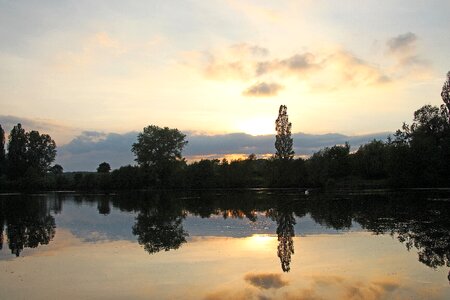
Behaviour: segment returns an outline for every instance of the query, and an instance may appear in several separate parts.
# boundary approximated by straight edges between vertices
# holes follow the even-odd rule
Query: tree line
[[[406,123],[385,141],[375,140],[359,147],[357,151],[352,152],[349,143],[324,148],[306,159],[294,157],[291,124],[288,119],[287,106],[281,105],[276,122],[275,153],[270,159],[258,159],[255,154],[250,154],[247,159],[232,160],[204,159],[188,164],[181,152],[188,142],[185,135],[177,129],[163,128],[153,125],[148,126],[137,136],[137,140],[130,149],[136,156],[137,165],[124,166],[112,171],[108,162],[102,162],[97,169],[97,173],[82,172],[64,173],[61,165],[52,165],[56,155],[56,145],[49,135],[34,131],[26,132],[19,123],[11,131],[8,138],[8,152],[5,151],[5,134],[0,124],[0,190],[51,189],[92,190],[145,189],[149,188],[164,189],[185,189],[275,187],[279,188],[296,187],[331,187],[335,186],[362,187],[373,186],[406,187],[435,187],[448,186],[450,179],[450,71],[441,93],[444,104],[439,107],[426,105],[415,111],[412,125]]]

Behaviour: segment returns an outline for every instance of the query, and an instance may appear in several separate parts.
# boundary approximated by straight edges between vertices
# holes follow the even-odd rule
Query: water
[[[55,193],[36,195],[0,195],[0,225],[4,223],[0,253],[0,299],[296,299],[450,299],[449,271],[450,245],[450,191],[443,190],[387,191],[349,191],[327,194],[314,191],[308,195],[296,190],[255,190],[251,191],[222,191],[178,193],[132,193],[113,195],[90,195]]]

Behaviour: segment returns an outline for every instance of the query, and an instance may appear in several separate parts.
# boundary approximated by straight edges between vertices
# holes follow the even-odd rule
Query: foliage
[[[369,143],[364,145],[361,145],[358,150],[354,155],[353,159],[354,167],[354,171],[360,176],[366,179],[376,179],[385,178],[387,175],[387,156],[388,148],[386,144],[382,141],[378,140],[374,140]]]
[[[56,164],[49,169],[50,173],[54,174],[55,175],[62,175],[63,173],[63,167],[61,165],[57,164]]]
[[[23,177],[27,174],[36,174],[36,176],[43,176],[49,169],[50,165],[54,160],[56,156],[56,145],[49,135],[45,134],[41,134],[37,131],[25,132],[20,123],[13,127],[9,136],[7,159],[8,173],[9,178],[14,180]],[[29,173],[27,169],[33,169],[29,171]]]
[[[97,168],[97,172],[100,173],[109,173],[111,170],[110,164],[106,162],[102,162],[102,164],[101,162]]]
[[[444,83],[441,94],[442,99],[446,106],[448,111],[450,111],[450,70],[447,74],[447,79]]]
[[[402,129],[397,131],[389,145],[388,170],[389,175],[393,184],[397,186],[441,186],[448,185],[450,177],[450,123],[447,110],[444,106],[438,107],[429,105],[425,105],[414,113],[414,119],[412,125],[403,124]]]
[[[350,145],[346,142],[345,145],[336,145],[332,147],[328,147],[313,154],[311,158],[307,160],[307,167],[310,183],[315,186],[324,186],[332,183],[337,179],[349,176],[351,172],[350,153]]]
[[[55,160],[56,154],[56,145],[55,143],[48,134],[41,134],[37,131],[30,131],[27,135],[27,144],[26,155],[28,167],[31,167],[37,170],[41,175],[48,171],[51,163]]]
[[[5,173],[6,165],[6,161],[5,144],[5,132],[0,124],[0,176],[1,176]]]
[[[275,157],[279,159],[292,159],[294,155],[293,146],[293,140],[291,136],[291,130],[292,124],[288,121],[287,108],[285,105],[281,105],[279,109],[279,113],[278,117],[275,122],[275,128],[277,133],[276,136],[275,146],[276,150]]]
[[[27,136],[25,131],[19,123],[11,130],[8,141],[7,165],[8,171],[8,177],[12,179],[16,179],[24,175],[28,167],[27,160]]]
[[[136,156],[136,162],[141,166],[145,167],[149,166],[160,167],[168,163],[183,159],[181,154],[184,147],[188,142],[184,140],[186,136],[176,129],[170,129],[167,127],[162,128],[154,125],[151,125],[144,128],[142,133],[137,136],[138,141],[132,145],[132,151]]]

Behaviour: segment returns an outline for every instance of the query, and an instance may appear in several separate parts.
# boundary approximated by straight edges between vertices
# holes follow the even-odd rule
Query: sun
[[[255,136],[260,135],[264,135],[273,134],[275,133],[275,129],[274,120],[270,118],[253,118],[255,119],[251,119],[241,122],[238,126],[239,131]]]

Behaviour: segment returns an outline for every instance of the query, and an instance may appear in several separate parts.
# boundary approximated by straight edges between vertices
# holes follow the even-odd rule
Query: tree
[[[9,138],[7,159],[8,171],[8,176],[12,179],[17,179],[24,176],[28,169],[34,169],[35,173],[44,174],[49,170],[50,165],[54,160],[56,156],[56,145],[55,143],[48,134],[41,134],[37,131],[25,132],[20,123],[12,128]]]
[[[46,173],[49,169],[51,164],[55,159],[56,155],[56,145],[54,140],[47,134],[41,134],[37,131],[30,131],[27,135],[27,150],[26,155],[28,166],[36,169],[38,173],[42,174]]]
[[[7,167],[7,171],[8,175],[11,179],[16,179],[22,176],[26,171],[28,167],[26,154],[27,150],[27,136],[25,131],[19,123],[11,130],[8,141]]]
[[[0,177],[5,171],[5,164],[6,160],[5,151],[5,133],[1,125],[0,126]]]
[[[182,160],[182,151],[184,147],[188,142],[184,140],[186,136],[177,129],[170,129],[167,127],[162,128],[154,125],[151,125],[144,128],[142,133],[138,134],[138,141],[132,145],[132,151],[136,156],[136,162],[141,166],[150,166],[159,167],[163,166],[168,162],[173,162]]]
[[[56,164],[49,169],[49,170],[52,174],[57,175],[62,175],[63,173],[63,167],[61,165],[57,164]]]
[[[450,70],[447,74],[447,80],[445,81],[443,86],[441,95],[442,99],[447,107],[447,109],[450,113]]]
[[[100,173],[109,173],[111,169],[110,164],[106,162],[101,162],[103,163],[100,163],[97,169],[97,172]]]
[[[279,109],[279,113],[278,117],[275,122],[275,128],[277,133],[276,138],[275,144],[276,152],[275,157],[279,159],[287,160],[291,160],[294,156],[293,145],[293,140],[291,136],[291,128],[292,124],[288,121],[287,108],[285,105],[281,105]]]

